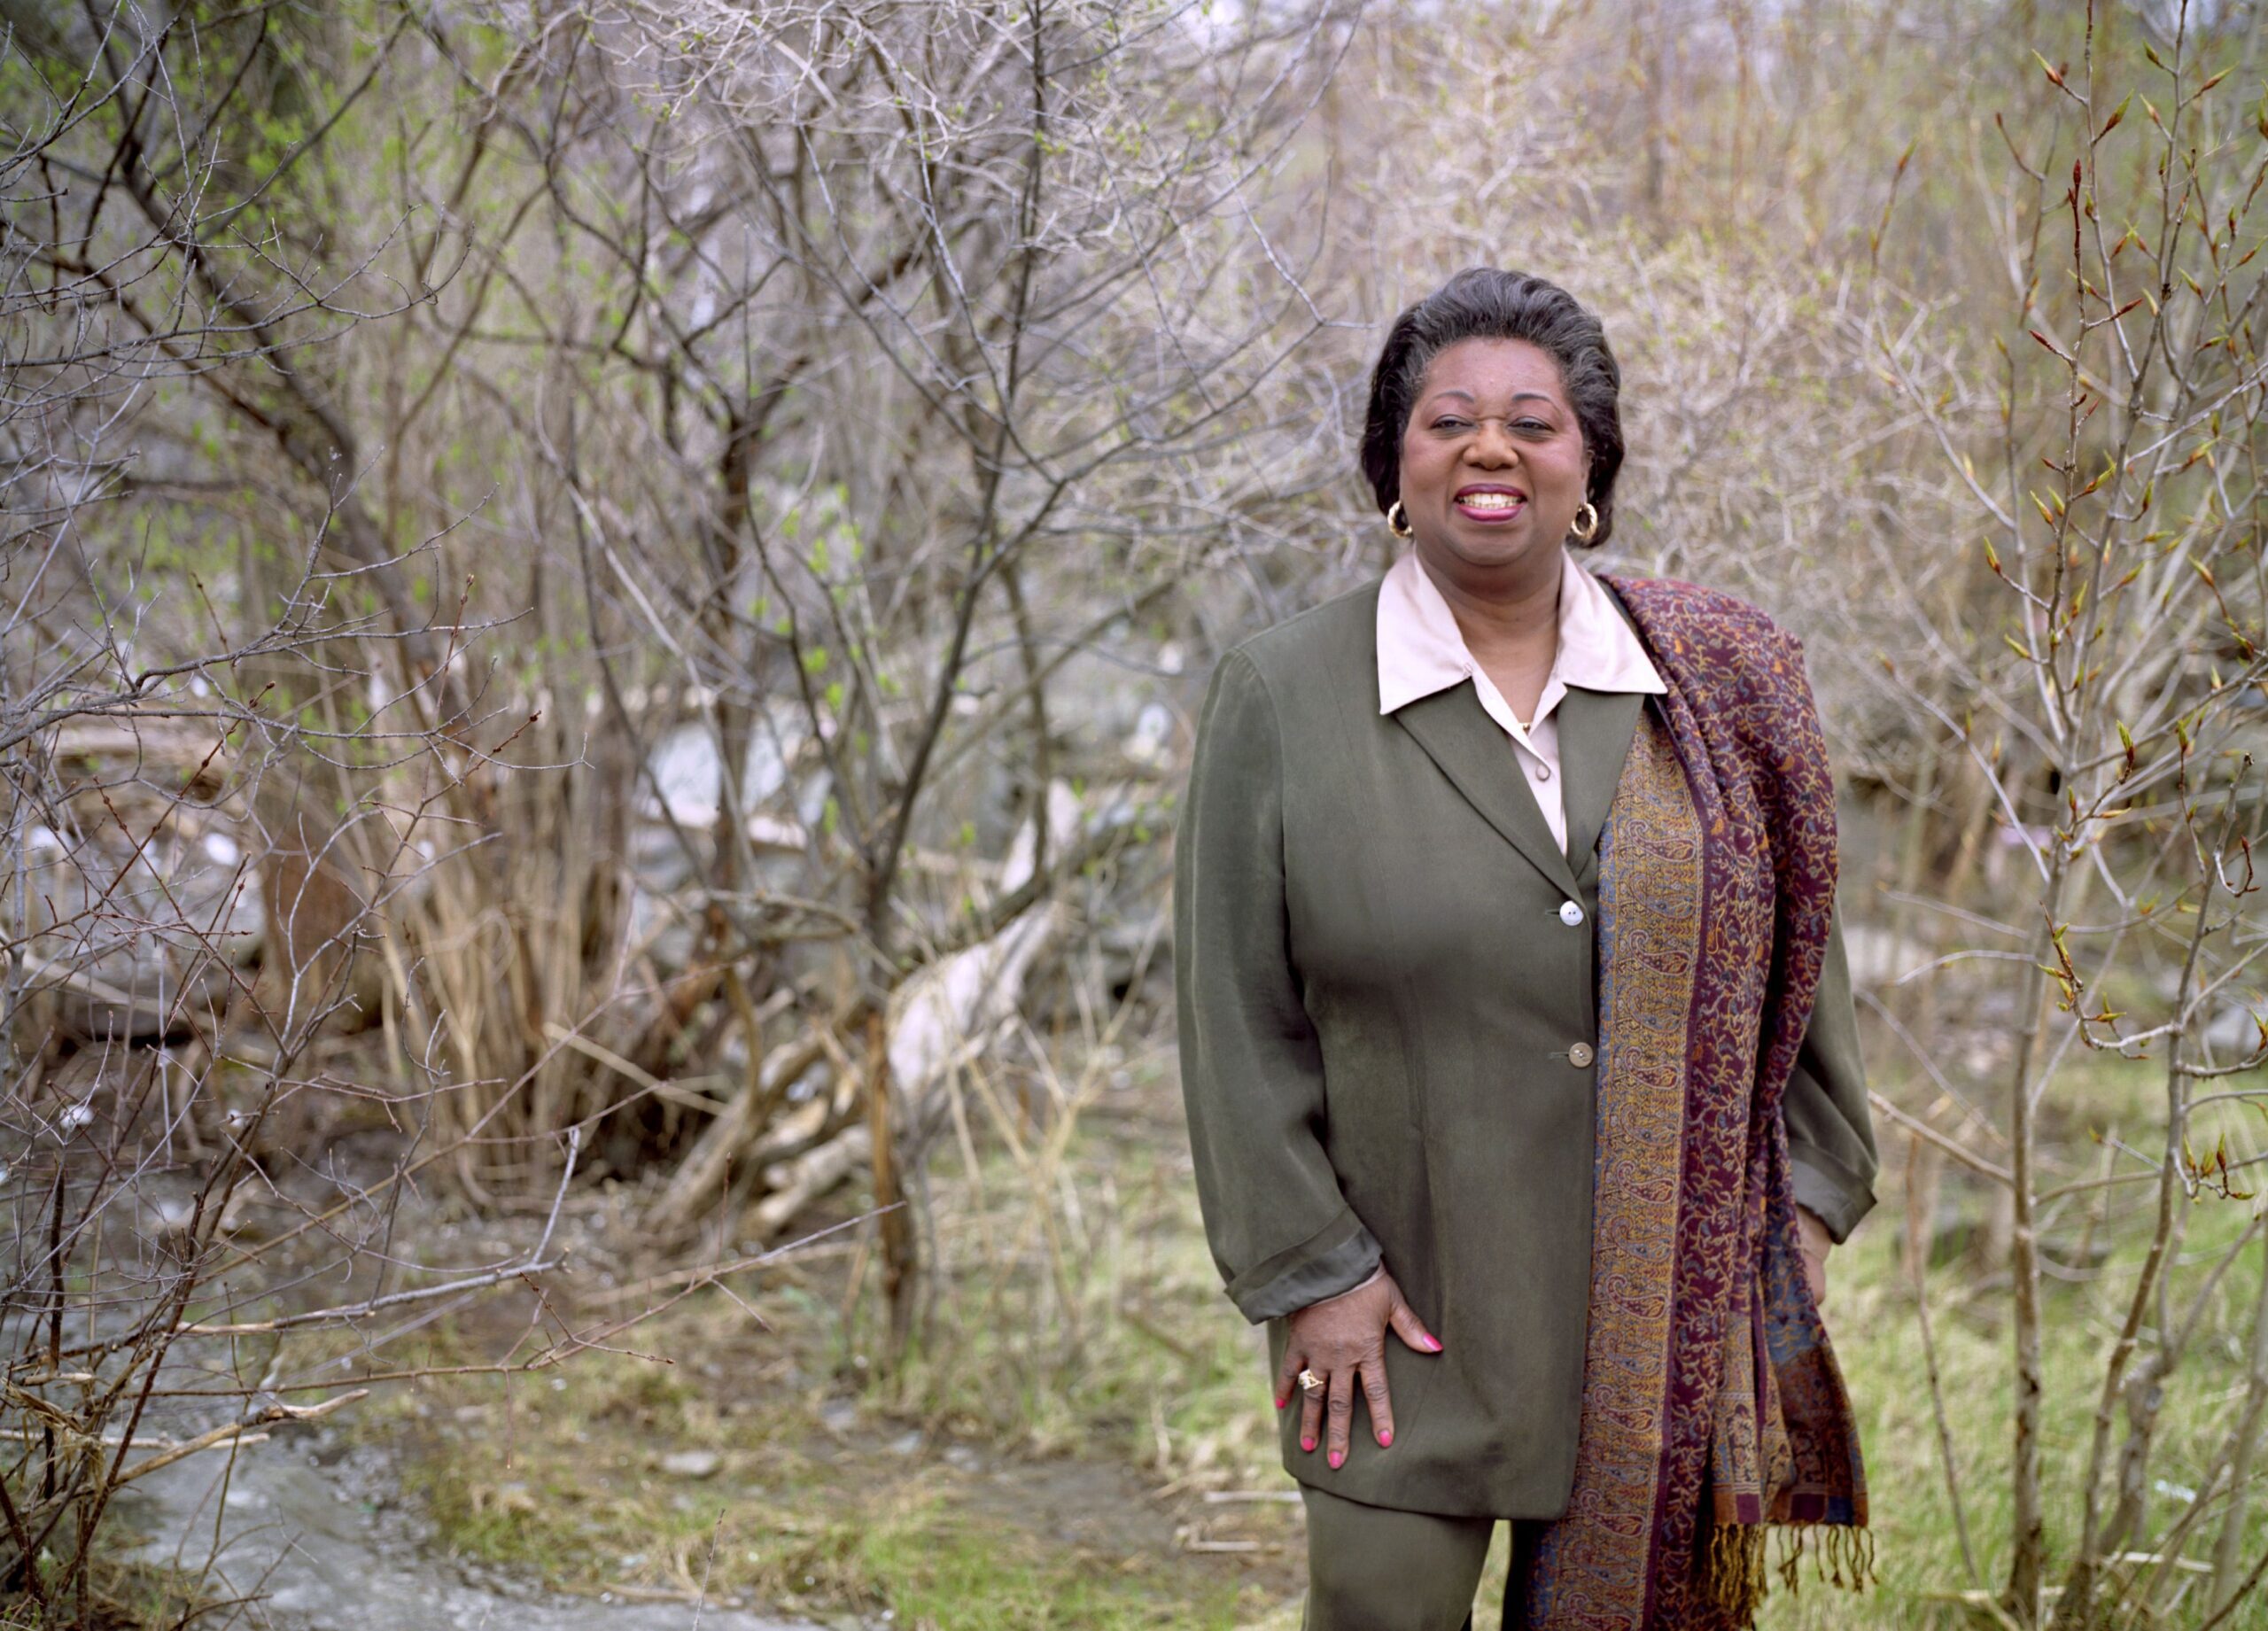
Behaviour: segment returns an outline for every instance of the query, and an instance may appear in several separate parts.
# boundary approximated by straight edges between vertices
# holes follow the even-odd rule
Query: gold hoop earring
[[[1579,509],[1575,524],[1570,529],[1571,535],[1579,544],[1588,545],[1597,535],[1601,524],[1601,517],[1595,505],[1587,499]],[[1583,521],[1588,515],[1588,524]]]
[[[1386,519],[1390,531],[1398,538],[1407,540],[1414,535],[1414,529],[1409,522],[1406,510],[1401,500],[1397,498],[1386,510]]]

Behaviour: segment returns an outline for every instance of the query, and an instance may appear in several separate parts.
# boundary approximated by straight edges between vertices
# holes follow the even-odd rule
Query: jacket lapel
[[[1394,714],[1472,806],[1504,838],[1533,863],[1567,897],[1579,893],[1574,873],[1550,830],[1518,765],[1512,745],[1484,711],[1472,685],[1461,684],[1404,705]]]
[[[1645,698],[1641,693],[1597,692],[1571,687],[1557,707],[1568,858],[1578,877],[1587,876],[1595,866],[1596,845],[1622,773]]]

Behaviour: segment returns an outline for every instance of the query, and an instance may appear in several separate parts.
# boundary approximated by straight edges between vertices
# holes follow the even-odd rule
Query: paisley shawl
[[[1627,609],[1668,691],[1641,720],[1602,838],[1598,941],[1600,1051],[1591,1303],[1574,1487],[1565,1516],[1540,1528],[1512,1624],[1556,1631],[1725,1631],[1751,1625],[1764,1592],[1766,1525],[1824,1526],[1837,1582],[1863,1583],[1870,1571],[1862,1465],[1847,1394],[1801,1268],[1781,1101],[1807,1028],[1829,933],[1837,878],[1834,791],[1798,642],[1740,601],[1680,581],[1603,578]]]

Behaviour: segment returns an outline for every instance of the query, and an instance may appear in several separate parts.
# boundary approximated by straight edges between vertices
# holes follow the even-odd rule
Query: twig
[[[1970,1151],[1919,1119],[1906,1113],[1877,1091],[1868,1092],[1870,1107],[1907,1129],[1913,1134],[1931,1143],[1973,1169],[2002,1184],[2014,1185],[2014,1174]]]

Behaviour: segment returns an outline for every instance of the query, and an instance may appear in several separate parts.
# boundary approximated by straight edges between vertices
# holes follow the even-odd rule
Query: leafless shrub
[[[1912,286],[1891,213],[1864,334],[1943,475],[1912,493],[1918,540],[1876,580],[1902,633],[1889,680],[1945,760],[1942,779],[1977,788],[1977,821],[2013,848],[2011,878],[1995,897],[1944,900],[1933,928],[1941,963],[1980,969],[2015,999],[2000,1110],[1943,1146],[2009,1195],[2015,1389],[2011,1567],[2001,1604],[2023,1623],[2083,1627],[2172,1612],[2193,1587],[2184,1551],[2202,1549],[2212,1562],[2203,1623],[2221,1623],[2261,1573],[2242,1556],[2251,1464],[2268,1378],[2256,1339],[2246,1404],[2209,1459],[2200,1497],[2171,1514],[2153,1510],[2153,1472],[2169,1390],[2228,1297],[2261,1329],[2260,1293],[2228,1278],[2261,1223],[2223,1224],[2215,1213],[2256,1191],[2252,1071],[2268,1059],[2253,851],[2259,834],[2263,582],[2258,509],[2264,391],[2256,198],[2268,170],[2268,132],[2228,80],[2244,51],[2179,7],[2161,35],[2099,50],[2095,19],[2045,63],[2039,94],[1999,110],[1991,153],[1976,156],[1977,216],[2003,270],[2006,322],[1973,338],[1943,299]],[[2130,1185],[2152,1197],[2138,1260],[2107,1271],[2101,1309],[2113,1327],[2085,1475],[2083,1522],[2060,1593],[2049,1594],[2041,1466],[2043,1278],[2084,1253],[2100,1208]],[[2042,1133],[2090,1052],[2156,1062],[2163,1096],[2141,1128],[2106,1129],[2101,1168],[2071,1171]]]
[[[1021,1025],[1017,994],[1076,929],[1091,963],[1116,926],[1066,913],[1066,888],[1149,843],[1168,784],[1167,723],[1113,710],[1103,656],[1159,617],[1190,576],[1293,516],[1319,478],[1314,428],[1271,424],[1270,382],[1325,324],[1301,280],[1315,229],[1278,179],[1348,33],[1332,6],[1032,9],[602,6],[437,13],[375,0],[315,16],[262,4],[216,19],[125,6],[21,19],[5,71],[44,111],[11,133],[6,273],[9,617],[0,727],[8,777],[8,1124],[30,1153],[8,1169],[9,1580],[43,1602],[83,1601],[113,1492],[174,1455],[234,1447],[336,1386],[290,1356],[312,1332],[353,1332],[357,1377],[390,1375],[380,1351],[445,1307],[555,1272],[545,1249],[433,1275],[385,1247],[409,1185],[444,1172],[478,1206],[549,1211],[589,1171],[646,1180],[656,1238],[758,1247],[861,1170],[884,1208],[882,1266],[899,1341],[911,1335],[921,1263],[905,1196],[981,1051]],[[619,1324],[559,1330],[515,1366],[554,1363]],[[1130,742],[1070,744],[1064,696]],[[350,1292],[310,1301],[292,1288],[344,1273]],[[394,110],[438,110],[414,136]]]
[[[82,18],[12,38],[0,66],[12,93],[0,165],[0,328],[9,350],[0,384],[0,777],[5,778],[0,1066],[0,1589],[24,1594],[48,1623],[91,1625],[94,1573],[119,1491],[189,1456],[257,1444],[272,1425],[317,1418],[363,1395],[324,1367],[302,1374],[294,1341],[326,1331],[357,1338],[356,1374],[424,1315],[556,1268],[549,1227],[526,1256],[434,1274],[388,1246],[410,1179],[459,1147],[435,1111],[453,1085],[429,1053],[407,1060],[400,1091],[383,1100],[336,1066],[334,1039],[368,998],[356,972],[409,900],[445,889],[472,844],[453,806],[493,788],[520,718],[451,678],[478,630],[464,617],[413,616],[408,586],[419,553],[381,547],[305,358],[369,317],[346,299],[361,268],[332,278],[249,227],[248,206],[306,151],[237,151],[229,102],[262,60],[270,16],[255,11],[205,37],[190,20],[91,7]],[[263,428],[315,493],[308,529],[268,516],[233,563],[185,534],[206,489],[170,410],[202,394]],[[342,1159],[337,1144],[359,1126],[389,1132],[384,1158]],[[533,1358],[553,1363],[598,1336],[564,1330]],[[563,1191],[584,1130],[562,1125]]]
[[[539,299],[524,259],[459,283],[470,304],[443,309],[466,390],[505,419],[543,477],[553,567],[580,593],[573,656],[547,664],[555,695],[580,695],[611,746],[612,851],[640,817],[665,837],[646,883],[625,887],[654,913],[585,966],[552,975],[536,946],[501,947],[532,1013],[575,1006],[667,936],[680,975],[646,982],[669,1000],[606,1007],[555,1068],[618,1059],[608,1080],[663,1079],[684,1052],[721,1062],[653,1220],[681,1236],[731,1197],[771,1228],[810,1190],[864,1165],[884,1206],[903,1192],[897,1163],[937,1126],[943,1040],[900,1045],[908,1019],[978,951],[1018,975],[1060,884],[1119,844],[1149,794],[1134,788],[1050,818],[1063,727],[1052,700],[1083,659],[1158,610],[1193,568],[1296,499],[1312,470],[1234,456],[1267,415],[1266,382],[1322,323],[1300,278],[1313,247],[1270,185],[1346,37],[1327,5],[1219,15],[1180,5],[1135,19],[1109,5],[900,10],[831,4],[698,7],[609,4],[558,12],[533,29],[497,13],[516,53],[490,95],[557,252]],[[504,1083],[550,1043],[471,990],[492,974],[480,953],[447,982],[462,1075]],[[915,1249],[904,1214],[889,1214],[884,1273],[901,1341],[913,1309]],[[536,1128],[559,1120],[540,1092],[509,1111]],[[531,376],[516,353],[555,359]]]

